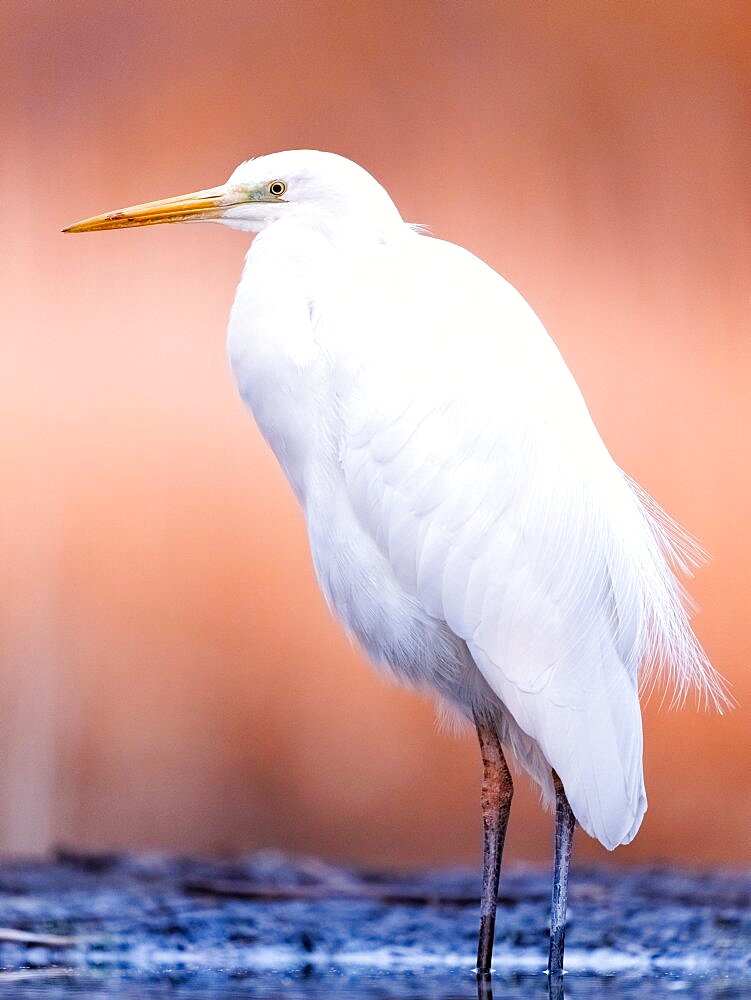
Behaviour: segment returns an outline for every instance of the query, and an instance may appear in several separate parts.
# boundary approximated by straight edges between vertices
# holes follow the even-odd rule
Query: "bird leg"
[[[478,973],[476,978],[477,992],[477,1000],[493,1000],[492,981],[492,976],[488,973],[480,974]]]
[[[564,980],[562,975],[548,976],[548,987],[547,1000],[565,1000],[564,985]]]
[[[572,849],[575,818],[567,799],[563,785],[557,774],[553,771],[556,799],[555,859],[551,906],[550,939],[548,970],[550,976],[560,976],[563,971],[564,940],[567,900],[567,890],[569,866]]]
[[[477,972],[484,975],[490,972],[493,947],[498,886],[505,837],[513,792],[513,783],[495,727],[486,720],[476,716],[475,720],[483,763],[483,775],[481,799],[484,840],[482,893],[480,910],[481,916],[477,960]]]

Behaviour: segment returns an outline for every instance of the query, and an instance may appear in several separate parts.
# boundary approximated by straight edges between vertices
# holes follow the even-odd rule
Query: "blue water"
[[[448,870],[411,874],[407,882],[390,875],[346,872],[355,883],[354,899],[335,895],[247,898],[224,894],[204,880],[230,879],[233,885],[304,888],[323,885],[307,864],[269,853],[229,862],[146,856],[104,858],[66,855],[45,863],[0,863],[0,927],[12,932],[0,937],[0,996],[23,1000],[131,1000],[251,998],[255,1000],[597,1000],[651,1000],[674,997],[751,1000],[751,872],[694,872],[665,868],[576,870],[571,884],[566,956],[568,975],[552,990],[544,973],[548,942],[549,872],[509,866],[502,880],[492,983],[477,983],[472,973],[477,937],[476,871]],[[424,894],[422,903],[385,902],[369,897],[366,890],[407,886]],[[33,936],[26,940],[13,939],[13,930]]]
[[[549,986],[547,976],[495,976],[491,983],[478,983],[471,973],[435,975],[413,974],[351,975],[307,973],[306,969],[295,975],[257,975],[239,972],[228,975],[161,974],[157,979],[132,979],[109,976],[96,977],[67,974],[62,970],[45,970],[41,979],[33,970],[25,980],[21,971],[0,976],[0,996],[23,1000],[177,1000],[229,1000],[233,998],[252,1000],[596,1000],[656,1000],[660,998],[684,998],[735,1000],[751,997],[751,982],[738,982],[722,976],[699,978],[668,976],[566,976],[561,986]]]

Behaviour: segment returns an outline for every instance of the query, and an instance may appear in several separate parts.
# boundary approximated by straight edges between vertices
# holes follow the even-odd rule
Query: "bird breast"
[[[465,646],[441,620],[431,617],[398,581],[388,560],[356,516],[346,489],[341,460],[341,380],[346,380],[349,390],[372,351],[357,328],[340,331],[352,309],[348,291],[358,286],[351,269],[356,268],[360,278],[373,261],[334,261],[329,248],[301,237],[282,240],[270,230],[258,237],[250,250],[231,314],[228,335],[228,357],[241,395],[278,460],[304,510],[315,570],[326,600],[349,634],[359,641],[376,664],[384,666],[409,685],[424,687],[428,684],[456,702],[469,672],[476,674]]]

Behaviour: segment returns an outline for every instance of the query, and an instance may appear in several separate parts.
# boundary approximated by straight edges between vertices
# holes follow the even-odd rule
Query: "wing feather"
[[[637,830],[646,806],[642,773],[642,731],[637,678],[665,662],[677,692],[694,683],[710,700],[721,701],[723,690],[691,631],[679,587],[664,555],[684,560],[682,539],[612,461],[595,429],[577,386],[537,317],[511,286],[471,255],[451,245],[414,234],[407,261],[381,263],[382,299],[352,334],[359,337],[358,369],[343,371],[338,394],[343,418],[342,465],[350,501],[358,518],[388,558],[401,585],[466,643],[475,663],[518,726],[537,743],[562,780],[578,821],[608,848],[629,840]],[[401,266],[415,277],[408,293],[401,280],[397,297],[390,296],[391,268]]]

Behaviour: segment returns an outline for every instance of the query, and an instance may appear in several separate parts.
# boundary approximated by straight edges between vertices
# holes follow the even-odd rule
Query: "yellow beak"
[[[215,220],[221,217],[227,208],[249,201],[247,193],[237,188],[232,189],[222,186],[176,197],[153,201],[85,219],[63,229],[64,233],[79,233],[158,224],[192,221]]]

